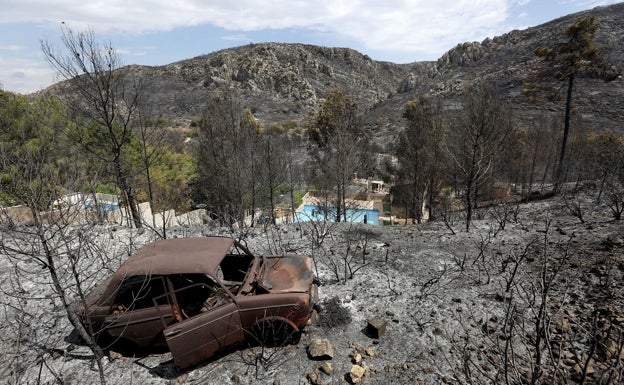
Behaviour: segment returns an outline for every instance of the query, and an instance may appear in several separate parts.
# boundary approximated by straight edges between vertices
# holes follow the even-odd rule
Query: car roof
[[[215,271],[234,243],[234,239],[227,237],[214,237],[207,237],[175,238],[155,241],[140,248],[123,263],[114,275],[121,279],[128,276],[137,275],[152,275],[157,274],[161,275],[178,274],[208,273],[214,275]]]

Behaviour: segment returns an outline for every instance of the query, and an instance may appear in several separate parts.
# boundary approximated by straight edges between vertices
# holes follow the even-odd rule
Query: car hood
[[[312,260],[309,256],[293,255],[283,255],[281,256],[265,256],[263,259],[261,285],[271,293],[287,293],[298,292],[302,293],[309,292],[314,278],[314,274],[312,268]]]

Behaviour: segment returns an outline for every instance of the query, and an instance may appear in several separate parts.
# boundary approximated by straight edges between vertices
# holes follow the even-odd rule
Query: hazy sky
[[[58,80],[41,54],[40,43],[42,39],[57,45],[62,21],[74,30],[92,27],[98,40],[111,42],[121,55],[124,64],[162,65],[235,46],[264,42],[296,42],[327,46],[353,48],[375,59],[403,63],[436,59],[456,44],[467,41],[479,41],[511,31],[537,25],[565,15],[619,1],[570,0],[315,0],[97,0],[0,0],[0,86],[9,91],[27,93],[42,89]]]

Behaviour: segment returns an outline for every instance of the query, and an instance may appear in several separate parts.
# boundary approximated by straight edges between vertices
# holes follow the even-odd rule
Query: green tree
[[[292,164],[291,153],[288,151],[294,146],[288,132],[282,132],[278,130],[263,130],[261,137],[261,149],[263,157],[262,165],[263,173],[263,185],[267,191],[266,195],[270,212],[270,223],[275,224],[276,196],[282,192],[277,188],[285,184],[289,186],[292,200],[292,183],[288,182],[289,171]]]
[[[193,182],[192,199],[196,204],[205,205],[214,217],[218,218],[222,223],[230,225],[243,224],[247,210],[253,210],[258,196],[259,164],[256,148],[259,126],[251,114],[240,105],[237,95],[231,90],[214,95],[205,108],[198,126],[198,143],[195,154],[197,169],[197,177]]]
[[[101,383],[105,383],[104,370],[101,361],[104,355],[97,343],[95,331],[88,325],[83,325],[72,307],[75,297],[86,308],[84,285],[87,277],[81,270],[89,256],[89,243],[84,241],[90,225],[78,226],[80,212],[71,206],[53,205],[62,191],[84,182],[79,167],[71,167],[71,161],[75,161],[72,147],[68,146],[63,134],[65,127],[71,124],[61,104],[54,98],[37,98],[32,104],[24,97],[0,91],[0,137],[0,184],[4,200],[12,204],[26,206],[30,213],[32,226],[9,227],[0,232],[0,249],[18,273],[16,280],[25,275],[41,278],[41,267],[47,272],[47,277],[68,320],[94,353]],[[27,300],[37,300],[37,298],[23,297]],[[4,214],[2,219],[10,221]]]
[[[398,196],[402,197],[413,223],[422,222],[423,212],[423,206],[429,196],[429,206],[431,210],[433,196],[437,194],[440,186],[440,177],[439,172],[442,162],[441,139],[443,131],[439,104],[433,102],[425,96],[406,102],[404,116],[408,123],[406,128],[399,134],[397,151],[400,167],[397,184],[400,190]]]
[[[245,190],[244,197],[244,204],[249,210],[251,214],[251,227],[256,223],[256,208],[262,207],[264,203],[262,198],[266,189],[265,180],[264,176],[266,175],[265,169],[266,165],[263,159],[261,129],[261,124],[253,115],[249,109],[245,109],[242,113],[240,121],[240,138],[238,142],[241,151],[245,152],[245,158],[241,159],[242,169],[247,172],[242,173],[246,178],[240,182]]]
[[[68,81],[64,86],[69,87],[64,94],[69,107],[81,118],[84,126],[71,134],[74,141],[82,146],[87,152],[97,159],[112,165],[115,181],[129,210],[135,227],[140,228],[142,224],[135,197],[135,191],[130,179],[131,175],[123,161],[125,151],[134,138],[133,127],[143,91],[141,82],[130,76],[130,71],[126,68],[121,68],[120,56],[110,43],[100,44],[96,39],[92,30],[77,32],[63,26],[61,37],[64,50],[58,50],[47,41],[41,41],[41,47],[44,55],[50,65],[60,76]]]
[[[167,229],[175,212],[171,210],[184,211],[189,207],[185,192],[195,175],[194,159],[184,144],[183,133],[168,131],[165,119],[149,119],[150,114],[142,106],[139,110],[137,122],[134,126],[134,136],[124,152],[123,162],[125,169],[131,172],[133,183],[136,189],[136,200],[149,203],[152,215],[150,223],[146,217],[144,225],[148,226],[162,238],[167,238]]]
[[[315,116],[312,124],[308,131],[311,138],[316,147],[314,155],[318,168],[319,186],[326,186],[327,190],[332,190],[336,197],[330,202],[336,209],[335,221],[347,220],[346,211],[348,207],[347,196],[347,188],[355,174],[359,172],[366,172],[370,163],[367,157],[368,143],[369,138],[365,131],[359,123],[358,106],[353,98],[340,89],[332,89],[320,109]]]
[[[599,24],[594,16],[584,16],[576,19],[565,31],[564,36],[565,40],[549,46],[538,46],[534,53],[545,60],[548,66],[543,71],[546,76],[553,77],[559,80],[567,82],[564,123],[564,128],[559,155],[559,159],[555,174],[555,193],[559,192],[564,178],[566,155],[566,150],[570,129],[572,102],[575,80],[579,75],[588,74],[601,77],[606,80],[611,80],[615,78],[615,74],[609,69],[602,55],[599,47],[594,40]]]
[[[283,194],[288,193],[289,204],[288,209],[293,216],[297,206],[302,203],[303,191],[309,179],[307,162],[300,155],[305,150],[306,142],[305,131],[298,128],[297,123],[291,120],[287,120],[282,124],[267,128],[262,131],[262,144],[264,151],[264,161],[265,183],[268,190],[268,204],[272,214],[271,220],[275,223],[274,211],[278,205],[277,198]]]

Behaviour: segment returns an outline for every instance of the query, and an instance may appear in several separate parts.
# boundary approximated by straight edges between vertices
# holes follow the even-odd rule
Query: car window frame
[[[119,285],[119,288],[116,292],[115,298],[112,302],[111,307],[112,312],[116,310],[125,312],[146,309],[154,306],[153,298],[161,296],[163,294],[159,294],[148,299],[136,297],[134,297],[129,307],[122,303],[120,297],[126,293],[125,287],[130,285],[129,281],[136,280],[135,284],[141,282],[145,282],[143,287],[147,288],[150,285],[154,285],[154,282],[160,281],[162,293],[167,293],[167,287],[165,277],[161,275],[133,275],[125,277]],[[135,306],[140,301],[145,301],[148,306],[140,307]]]
[[[197,286],[208,285],[203,282],[193,283],[189,285],[176,289],[173,288],[173,284],[170,278],[166,276],[165,278],[167,282],[166,293],[152,298],[153,306],[156,307],[167,304],[170,306],[179,306],[179,300],[177,293]],[[228,288],[224,286],[222,282],[211,275],[206,274],[206,276],[215,283],[214,284],[220,288],[220,293],[228,299],[218,307],[229,303],[233,303],[238,307],[236,303],[235,297]],[[188,319],[195,317],[203,313],[201,312],[188,318],[176,319],[174,323],[178,323],[183,322]],[[161,315],[161,322],[164,328],[171,326],[171,324],[167,324],[164,318]],[[163,298],[167,298],[167,303],[158,301]]]

